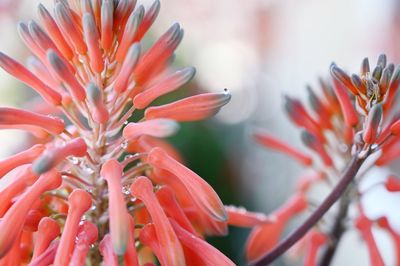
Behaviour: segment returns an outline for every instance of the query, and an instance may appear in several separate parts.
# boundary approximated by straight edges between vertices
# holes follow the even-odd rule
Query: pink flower
[[[40,24],[33,21],[19,24],[18,29],[21,38],[33,55],[28,60],[27,67],[0,52],[0,67],[33,89],[42,98],[30,111],[13,108],[0,108],[0,129],[19,129],[31,133],[33,146],[0,162],[0,258],[2,263],[16,263],[21,260],[32,265],[68,265],[93,264],[118,265],[118,259],[123,259],[126,265],[138,265],[142,260],[149,261],[156,256],[167,265],[184,265],[189,253],[184,252],[181,242],[185,242],[185,248],[193,249],[184,237],[180,239],[175,231],[182,227],[186,232],[199,238],[206,250],[211,250],[202,239],[205,233],[226,231],[226,211],[216,192],[200,177],[183,165],[179,153],[168,143],[160,139],[174,134],[179,128],[178,121],[194,121],[211,117],[230,101],[230,94],[226,89],[220,93],[204,93],[159,106],[150,106],[154,100],[177,89],[191,80],[196,72],[192,67],[175,70],[170,66],[176,49],[182,41],[183,31],[179,24],[173,24],[149,49],[143,49],[142,40],[158,15],[160,4],[157,0],[146,10],[134,0],[56,1],[53,14],[42,5],[37,6]],[[140,121],[127,123],[137,108],[145,113]],[[198,216],[191,216],[188,206],[201,211],[201,227],[197,228]],[[172,183],[157,175],[161,170],[173,177]],[[24,246],[24,257],[18,255],[20,246]],[[181,227],[172,227],[170,220]]]

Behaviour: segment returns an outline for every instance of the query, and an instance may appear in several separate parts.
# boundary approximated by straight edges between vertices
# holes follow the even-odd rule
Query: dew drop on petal
[[[124,141],[121,145],[121,148],[126,149],[128,146],[128,141]]]

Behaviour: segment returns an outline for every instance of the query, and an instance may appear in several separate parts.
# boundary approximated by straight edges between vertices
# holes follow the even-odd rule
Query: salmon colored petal
[[[137,84],[142,85],[146,83],[152,75],[153,75],[163,67],[174,51],[180,43],[183,37],[183,31],[178,23],[173,24],[157,41],[141,58],[134,72],[135,80]]]
[[[169,222],[167,217],[154,194],[153,190],[153,186],[150,180],[143,176],[136,179],[131,186],[131,192],[132,196],[136,197],[142,200],[150,214],[155,227],[156,232],[161,251],[167,265],[185,265],[185,261],[182,248],[180,243]]]
[[[63,132],[65,127],[64,122],[61,118],[47,116],[19,109],[2,107],[0,110],[0,125],[6,126],[9,125],[11,126],[16,125],[30,125],[38,127],[43,129],[50,133],[57,135]]]
[[[86,261],[86,258],[90,248],[90,246],[96,242],[98,237],[98,230],[96,225],[91,222],[87,221],[85,221],[79,226],[75,247],[73,253],[71,257],[70,265],[84,265]]]
[[[118,259],[116,255],[113,251],[113,247],[111,241],[111,236],[108,234],[106,234],[100,243],[99,248],[100,252],[103,257],[104,266],[118,266]]]
[[[139,239],[144,245],[148,246],[161,263],[161,265],[168,265],[165,257],[158,241],[155,226],[154,224],[150,223],[151,224],[147,224],[140,230]]]
[[[276,137],[264,131],[256,131],[254,134],[254,138],[255,138],[257,142],[268,148],[276,151],[281,152],[292,157],[301,163],[307,166],[311,165],[313,161],[311,157],[308,155],[300,151],[293,147]]]
[[[134,235],[135,225],[134,220],[131,215],[127,214],[129,226],[128,227],[128,240],[127,247],[126,251],[124,255],[124,261],[125,265],[130,266],[137,266],[139,265],[138,256],[135,245],[135,240]]]
[[[173,120],[160,118],[161,119],[154,119],[142,122],[135,123],[131,122],[124,128],[123,132],[123,136],[126,140],[130,141],[134,140],[143,135],[148,135],[153,137],[162,138],[168,137],[176,133],[179,128],[179,124]]]
[[[48,217],[44,217],[40,222],[39,224],[38,231],[36,234],[36,239],[34,247],[34,251],[32,256],[32,260],[33,260],[39,256],[46,251],[46,250],[50,245],[53,240],[58,236],[60,235],[60,228],[57,222],[54,220]]]
[[[34,89],[43,99],[51,105],[60,105],[62,99],[61,95],[49,87],[45,84],[33,74],[22,65],[6,55],[0,52],[0,66],[6,71],[12,75]]]
[[[179,225],[192,234],[198,235],[187,217],[179,204],[175,198],[173,190],[166,186],[162,186],[157,192],[156,195],[160,203],[167,215],[175,220]]]
[[[144,109],[152,102],[159,97],[166,94],[171,92],[177,89],[191,80],[195,74],[195,70],[193,67],[189,67],[177,71],[173,74],[169,75],[147,89],[135,96],[133,103],[136,108],[140,109]]]
[[[0,161],[0,177],[2,177],[7,173],[21,165],[26,164],[32,163],[44,150],[45,149],[44,145],[40,144],[36,144],[30,148]]]
[[[174,220],[170,219],[170,222],[174,229],[179,239],[183,245],[195,252],[200,256],[207,265],[236,265],[232,261],[219,251],[202,239],[192,234],[184,229],[180,226]]]
[[[109,198],[110,233],[113,247],[115,254],[119,255],[123,255],[125,253],[127,246],[129,229],[128,220],[128,213],[125,201],[123,196],[121,180],[123,168],[118,162],[117,160],[113,159],[108,161],[102,166],[101,171],[101,176],[107,181],[109,196]]]
[[[211,93],[201,94],[182,99],[165,105],[152,107],[146,109],[145,114],[145,118],[148,120],[158,118],[167,118],[182,122],[189,121],[193,121],[202,120],[210,117],[214,115],[219,111],[221,107],[225,105],[230,101],[231,97],[230,93],[226,91],[222,93]]]
[[[89,193],[83,190],[79,189],[75,189],[68,198],[68,202],[69,206],[67,218],[65,222],[64,228],[61,237],[59,247],[58,247],[55,259],[55,265],[69,265],[70,258],[74,249],[75,241],[78,231],[80,222],[85,212],[89,210],[92,205],[92,199]]]
[[[58,188],[61,184],[61,177],[59,173],[55,171],[52,171],[48,173],[41,176],[10,208],[3,217],[0,223],[0,258],[5,256],[6,254],[11,248],[14,242],[22,230],[28,213],[31,208],[31,204],[43,194],[47,191],[52,190]]]
[[[239,227],[252,227],[266,223],[273,223],[274,219],[270,217],[269,217],[262,213],[250,212],[245,209],[246,208],[241,207],[229,206],[225,206],[228,216],[228,224],[231,225]]]
[[[129,84],[129,79],[134,69],[137,64],[140,54],[141,48],[140,43],[135,43],[128,49],[127,54],[124,60],[120,71],[115,81],[114,85],[114,89],[117,93],[121,93],[123,92],[128,88]]]
[[[362,213],[361,213],[359,217],[356,219],[355,224],[356,227],[359,231],[364,240],[367,245],[368,248],[370,261],[371,265],[378,266],[384,266],[385,264],[381,255],[378,247],[372,232],[373,223]]]
[[[103,97],[103,93],[100,90],[97,85],[93,83],[89,83],[86,87],[87,95],[89,101],[93,107],[94,111],[92,115],[94,121],[98,123],[106,123],[109,119],[109,113],[105,105]]]
[[[216,192],[212,188],[211,186],[200,177],[188,168],[176,161],[160,148],[155,148],[148,154],[148,163],[158,168],[166,170],[175,175],[191,194],[193,200],[202,211],[210,215],[214,219],[218,221],[227,221],[227,215],[224,207]]]
[[[88,54],[90,61],[90,65],[93,70],[97,73],[101,73],[104,67],[104,61],[102,57],[102,53],[99,46],[99,37],[98,33],[97,26],[93,17],[91,13],[86,12],[82,17],[82,21],[84,33],[84,37],[88,48]]]
[[[52,243],[41,255],[34,259],[29,263],[29,266],[36,266],[51,265],[54,261],[55,257],[59,244],[59,240],[56,240],[52,242]]]

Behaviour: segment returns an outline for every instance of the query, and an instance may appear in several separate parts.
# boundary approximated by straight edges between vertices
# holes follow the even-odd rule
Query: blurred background
[[[287,94],[305,99],[305,84],[316,84],[318,76],[327,76],[330,64],[334,61],[347,70],[358,71],[361,60],[367,56],[373,64],[380,53],[387,53],[390,62],[398,63],[400,58],[400,0],[324,0],[249,0],[245,1],[219,0],[163,0],[159,17],[152,29],[150,38],[156,38],[175,22],[179,22],[185,30],[185,38],[177,53],[177,65],[191,65],[197,68],[196,78],[185,91],[220,91],[227,87],[232,93],[232,102],[214,119],[205,122],[183,124],[180,133],[170,139],[184,156],[188,166],[211,183],[226,204],[242,205],[251,210],[268,213],[278,207],[293,190],[293,179],[301,166],[279,154],[269,152],[258,145],[251,139],[250,132],[255,127],[265,128],[301,148],[297,129],[287,120],[282,109],[282,95]],[[36,18],[36,8],[39,2],[49,5],[50,0],[0,0],[0,50],[23,61],[28,57],[27,50],[19,39],[16,29],[17,22]],[[20,106],[30,99],[24,86],[0,69],[0,106]],[[239,265],[245,264],[243,249],[248,230],[233,229],[228,237],[211,239],[216,245]],[[347,248],[340,249],[334,265],[368,265],[368,259],[365,247],[355,233]],[[1,146],[0,153],[1,159],[17,149],[24,134],[16,131],[0,131]],[[276,265],[294,265],[294,261],[281,261]],[[146,6],[150,4],[152,0],[138,0]],[[354,248],[354,241],[360,244]]]

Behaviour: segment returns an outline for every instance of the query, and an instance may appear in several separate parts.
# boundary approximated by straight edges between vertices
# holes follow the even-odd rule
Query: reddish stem
[[[348,186],[353,180],[362,164],[366,158],[359,159],[357,155],[352,158],[352,159],[349,165],[342,175],[341,179],[335,187],[316,210],[305,220],[301,226],[284,239],[268,253],[259,260],[251,265],[258,266],[267,265],[271,263],[284,253],[304,236],[322,217],[330,208],[341,196]]]

